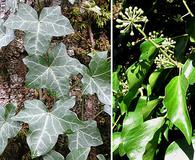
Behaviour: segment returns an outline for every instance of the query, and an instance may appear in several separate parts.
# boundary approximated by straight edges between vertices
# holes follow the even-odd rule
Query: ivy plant
[[[113,157],[135,160],[174,159],[183,159],[190,160],[194,159],[194,138],[192,120],[194,119],[190,115],[190,104],[189,100],[193,97],[193,86],[195,81],[194,53],[194,16],[185,0],[181,2],[188,13],[182,17],[191,16],[186,22],[186,29],[184,34],[173,38],[167,37],[156,31],[148,33],[145,29],[150,21],[142,9],[135,6],[128,6],[122,9],[117,18],[115,31],[120,31],[121,37],[124,36],[130,37],[131,41],[128,46],[132,50],[140,53],[139,57],[133,56],[128,64],[123,66],[118,65],[113,73],[113,133]],[[192,51],[188,54],[186,53],[190,46]],[[132,41],[137,39],[133,36],[137,36],[138,40]],[[127,5],[124,1],[124,6]],[[166,147],[165,149],[161,147]]]
[[[75,58],[70,57],[67,52],[65,45],[61,43],[53,47],[49,46],[53,36],[57,37],[75,33],[69,21],[61,12],[61,7],[57,6],[53,7],[45,7],[39,14],[30,6],[24,3],[17,3],[17,1],[7,1],[8,8],[15,8],[16,12],[15,11],[10,15],[6,21],[1,20],[0,27],[0,47],[4,47],[10,43],[14,38],[14,30],[19,30],[25,32],[24,43],[25,50],[29,54],[22,60],[29,70],[26,76],[26,87],[37,89],[46,89],[54,99],[54,105],[48,105],[41,99],[25,100],[23,109],[16,113],[16,107],[10,103],[4,107],[0,107],[0,131],[1,135],[0,139],[1,143],[0,154],[2,154],[7,144],[8,139],[16,136],[21,129],[23,123],[28,124],[28,130],[26,136],[27,141],[31,154],[32,158],[42,157],[44,160],[59,159],[64,159],[62,155],[54,150],[54,147],[57,142],[59,135],[64,135],[68,137],[68,145],[70,152],[65,159],[69,160],[74,160],[79,159],[86,160],[89,154],[91,147],[100,146],[103,142],[95,120],[83,121],[79,120],[76,114],[70,110],[75,104],[75,97],[72,97],[70,93],[70,86],[69,84],[71,76],[81,74],[82,78],[83,94],[96,94],[102,104],[109,106],[111,89],[110,84],[110,63],[107,57],[107,52],[96,52],[91,58],[89,66],[86,66],[81,63]],[[102,158],[104,156],[98,156]],[[74,1],[69,2],[74,3]]]
[[[21,126],[19,122],[16,122],[12,120],[12,117],[14,117],[16,112],[16,106],[13,104],[8,104],[4,106],[0,106],[0,144],[1,142],[0,150],[0,154],[2,154],[4,150],[8,143],[8,139],[16,136],[20,130],[21,128]]]

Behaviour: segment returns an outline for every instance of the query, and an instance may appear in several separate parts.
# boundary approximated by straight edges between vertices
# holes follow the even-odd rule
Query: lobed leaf
[[[1,18],[0,20],[0,48],[4,46],[7,46],[10,42],[14,40],[15,36],[14,33],[15,32],[11,29],[6,28],[3,26],[4,22]]]
[[[75,149],[73,150],[67,155],[66,160],[87,160],[88,155],[90,151],[90,148],[78,148],[80,149]]]
[[[92,94],[96,93],[97,95],[99,100],[103,103],[109,105],[111,105],[111,86],[110,79],[111,75],[110,66],[110,62],[107,61],[107,52],[98,52],[100,53],[96,53],[92,58],[89,65],[89,68],[85,68],[83,72],[82,71],[83,77],[82,81],[83,85],[83,93],[86,94]]]
[[[51,91],[55,93],[58,98],[66,96],[69,96],[69,77],[78,73],[81,72],[81,71],[83,67],[78,60],[70,57],[68,55],[64,44],[61,43],[61,44],[57,46],[47,54],[49,55],[44,57],[40,56],[28,56],[23,60],[24,62],[27,66],[29,70],[28,74],[26,76],[26,82],[28,87],[40,89],[38,88],[46,88]]]
[[[11,15],[5,23],[5,26],[12,29],[18,29],[26,32],[24,44],[25,48],[30,55],[36,54],[41,55],[45,53],[45,52],[48,48],[52,36],[64,36],[73,33],[74,31],[68,19],[62,15],[60,6],[50,7],[45,7],[41,12],[39,17],[37,13],[31,6],[20,2],[18,11],[15,15]]]
[[[85,126],[76,131],[75,133],[68,135],[69,144],[69,148],[71,151],[76,149],[83,148],[87,148],[93,146],[97,146],[103,144],[101,136],[97,127],[97,125],[96,121],[94,121],[90,120],[92,121],[87,121],[85,122]]]
[[[79,129],[83,124],[72,111],[68,110],[75,105],[75,101],[74,97],[70,99],[57,101],[51,111],[48,111],[45,105],[39,100],[28,100],[24,102],[24,106],[25,106],[24,110],[20,111],[16,116],[12,118],[15,121],[19,121],[24,122],[29,124],[29,131],[27,137],[27,142],[31,151],[32,157],[33,158],[43,155],[47,154],[54,146],[56,144],[58,137],[59,134],[63,134],[65,131],[70,130],[75,131]]]
[[[12,104],[8,104],[5,106],[0,106],[0,145],[0,155],[2,154],[7,145],[8,141],[8,139],[16,136],[22,127],[21,126],[19,122],[14,122],[12,119],[13,116],[15,116],[16,110],[16,106],[15,106]]]

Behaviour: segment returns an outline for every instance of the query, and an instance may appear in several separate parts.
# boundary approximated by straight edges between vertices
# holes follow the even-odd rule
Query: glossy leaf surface
[[[190,37],[190,41],[194,43],[195,43],[195,29],[194,31],[195,25],[195,17],[192,17],[188,19],[186,26],[186,31],[189,35]]]
[[[165,89],[165,95],[164,104],[166,107],[168,111],[167,110],[168,117],[173,124],[178,128],[179,128],[184,135],[189,144],[191,143],[192,131],[192,127],[189,115],[187,108],[186,99],[186,95],[188,87],[188,82],[184,75],[180,75],[173,78],[168,84]]]
[[[195,61],[190,59],[188,59],[183,66],[182,71],[185,76],[188,80],[189,84],[191,85],[195,83]]]
[[[178,140],[171,143],[168,147],[166,151],[165,158],[165,160],[181,159],[182,160],[195,160],[195,137],[192,137],[192,143],[193,144],[189,145],[188,144],[184,139],[182,140]]]
[[[146,149],[147,144],[153,139],[153,137],[157,130],[161,128],[164,123],[164,118],[154,118],[156,119],[152,119],[145,122],[141,125],[130,130],[122,135],[123,143],[125,152],[126,152],[129,159],[134,160],[138,160],[142,159],[144,153]]]

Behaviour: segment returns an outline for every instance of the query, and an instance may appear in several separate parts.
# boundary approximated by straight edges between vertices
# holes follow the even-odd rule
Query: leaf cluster
[[[138,160],[142,159],[146,160],[161,159],[193,159],[194,151],[193,118],[193,114],[190,109],[191,101],[193,98],[194,75],[194,54],[185,53],[189,48],[194,46],[194,16],[186,20],[185,32],[173,39],[176,41],[175,47],[173,52],[176,63],[175,67],[165,68],[156,68],[154,61],[155,57],[162,53],[160,48],[165,40],[163,37],[151,38],[146,37],[142,43],[136,43],[135,47],[135,51],[140,53],[139,58],[134,57],[134,63],[128,66],[118,66],[118,68],[113,74],[113,139],[113,151],[114,157],[127,157],[133,160]],[[167,147],[165,152],[163,147]],[[138,38],[141,35],[137,35]]]
[[[0,24],[0,47],[7,46],[15,38],[14,34],[14,30],[19,30],[24,31],[25,35],[24,40],[24,46],[28,56],[23,59],[24,64],[27,66],[28,70],[26,77],[26,86],[35,89],[47,89],[48,92],[52,93],[55,98],[55,102],[53,106],[47,106],[40,100],[34,99],[25,101],[23,110],[16,114],[16,108],[13,104],[9,104],[0,107],[0,112],[1,116],[0,121],[0,139],[1,143],[0,154],[2,154],[8,142],[9,138],[15,137],[22,127],[21,123],[27,123],[29,127],[27,134],[26,133],[27,142],[31,152],[31,157],[34,158],[42,156],[43,160],[54,159],[64,159],[64,157],[59,153],[53,150],[59,135],[65,134],[68,138],[68,145],[70,152],[66,158],[68,160],[87,159],[91,147],[101,145],[103,142],[97,126],[96,121],[92,120],[88,121],[83,121],[79,120],[76,114],[70,110],[75,104],[75,98],[71,96],[69,82],[71,76],[79,74],[83,75],[82,82],[82,88],[83,94],[96,94],[102,104],[110,107],[110,64],[107,58],[107,52],[98,52],[91,55],[91,60],[88,67],[82,64],[75,58],[70,57],[67,52],[65,45],[61,43],[53,47],[50,46],[51,40],[53,36],[57,37],[64,36],[74,33],[74,31],[68,19],[62,15],[60,6],[43,8],[39,14],[30,6],[24,3],[19,3],[15,9],[18,11],[10,15],[5,22],[1,19]],[[8,7],[14,7],[10,3]],[[99,155],[100,160],[103,155]],[[72,3],[75,1],[69,1]]]

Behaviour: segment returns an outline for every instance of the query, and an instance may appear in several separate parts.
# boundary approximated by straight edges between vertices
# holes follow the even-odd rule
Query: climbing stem
[[[118,123],[119,119],[120,121],[121,115],[119,115],[119,116],[115,122],[112,128],[112,131]]]
[[[188,12],[193,18],[194,16],[194,15],[191,11],[187,4],[186,0],[182,0],[182,1]]]

